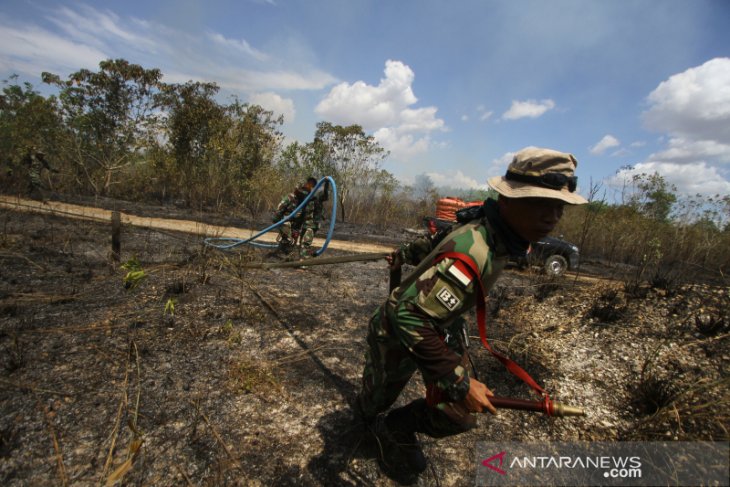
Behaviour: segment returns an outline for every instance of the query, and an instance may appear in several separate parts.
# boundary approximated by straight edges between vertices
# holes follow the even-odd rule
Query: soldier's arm
[[[320,192],[319,199],[322,203],[323,202],[327,201],[329,197],[330,181],[325,179],[324,188],[321,194]]]
[[[287,210],[290,205],[290,195],[287,195],[281,200],[276,209],[273,216],[273,221],[276,222],[280,221],[286,214]]]
[[[403,244],[391,254],[388,258],[389,263],[394,264],[407,264],[415,266],[419,264],[433,249],[433,241],[430,236],[419,236],[409,242]]]
[[[459,355],[447,347],[442,339],[434,320],[420,311],[409,303],[403,303],[396,309],[396,318],[392,323],[396,335],[404,346],[409,350],[426,379],[432,382],[437,382],[439,386],[445,389],[463,379],[465,375]]]
[[[466,284],[458,279],[459,274],[452,269],[454,261],[450,259],[445,259],[424,272],[419,279],[403,292],[392,314],[391,322],[395,333],[401,342],[412,354],[426,380],[437,384],[439,388],[445,391],[454,402],[466,399],[470,388],[469,379],[461,364],[461,357],[445,345],[441,337],[443,332],[440,325],[448,322],[473,303],[474,283]]]
[[[494,394],[485,384],[474,378],[470,378],[461,364],[461,358],[445,345],[436,329],[435,324],[427,317],[417,312],[409,312],[403,309],[398,314],[400,318],[394,327],[396,334],[404,341],[423,374],[425,379],[436,384],[440,390],[444,391],[450,401],[455,402],[463,402],[467,409],[474,412],[481,412],[485,409],[494,414],[498,413],[488,398]]]

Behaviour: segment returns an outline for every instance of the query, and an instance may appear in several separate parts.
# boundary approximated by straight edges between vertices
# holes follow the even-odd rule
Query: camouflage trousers
[[[370,320],[367,339],[368,347],[362,381],[362,389],[358,397],[360,409],[365,416],[372,417],[389,409],[397,399],[401,392],[418,368],[417,364],[408,350],[394,334],[380,306]],[[476,426],[475,416],[461,403],[456,403],[445,400],[446,396],[435,384],[424,377],[427,387],[436,389],[434,397],[440,397],[439,402],[426,405],[422,398],[413,402],[413,413],[417,417],[418,431],[437,438],[458,434],[469,430]],[[466,324],[460,317],[449,329],[446,345],[461,356],[464,373],[468,375],[469,365],[468,352],[455,337],[460,336],[461,330]]]
[[[309,224],[305,221],[303,224],[295,221],[293,226],[291,221],[287,221],[279,227],[279,241],[280,249],[286,252],[291,251],[299,239],[300,244],[299,256],[303,258],[312,256],[312,245],[317,227]]]

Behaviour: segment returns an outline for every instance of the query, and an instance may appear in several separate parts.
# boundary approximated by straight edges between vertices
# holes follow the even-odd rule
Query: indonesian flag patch
[[[460,300],[455,296],[446,288],[444,287],[436,295],[438,299],[449,311],[453,311],[460,303]]]
[[[447,273],[456,279],[460,283],[466,288],[472,281],[472,277],[468,268],[462,261],[457,260],[448,268]]]

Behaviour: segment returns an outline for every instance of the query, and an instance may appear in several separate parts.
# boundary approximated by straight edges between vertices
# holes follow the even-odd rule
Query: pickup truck
[[[526,255],[510,263],[521,268],[532,266],[537,266],[542,268],[545,274],[553,276],[560,276],[567,270],[575,270],[579,263],[579,250],[577,246],[560,238],[547,236],[531,244]],[[423,221],[426,228],[431,235],[450,227],[456,222],[432,217],[425,217]]]

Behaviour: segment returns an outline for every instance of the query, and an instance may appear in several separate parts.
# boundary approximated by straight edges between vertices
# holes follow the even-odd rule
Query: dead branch
[[[216,429],[210,422],[208,418],[202,410],[201,410],[199,405],[192,401],[189,401],[199,415],[204,421],[209,428],[212,434],[218,443],[222,446],[230,460],[237,466],[239,465],[238,459],[234,456],[228,446],[223,440],[219,434]]]

